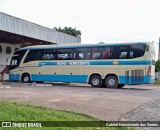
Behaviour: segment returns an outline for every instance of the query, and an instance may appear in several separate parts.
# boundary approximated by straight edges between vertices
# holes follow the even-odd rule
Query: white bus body
[[[42,82],[46,81],[51,82],[67,82],[88,83],[95,87],[105,87],[120,88],[127,84],[144,84],[153,83],[155,74],[154,71],[155,58],[154,49],[152,43],[147,43],[126,43],[112,44],[96,44],[58,45],[48,45],[32,46],[19,49],[21,50],[16,51],[12,59],[10,67],[10,80],[12,81],[33,82]]]

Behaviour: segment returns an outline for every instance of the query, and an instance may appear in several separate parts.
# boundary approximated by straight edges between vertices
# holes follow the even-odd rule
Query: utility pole
[[[159,45],[158,56],[158,61],[160,58],[160,36],[159,38]]]
[[[160,60],[160,36],[159,38],[159,45],[158,56],[158,60]],[[160,81],[160,72],[158,70],[158,81]]]

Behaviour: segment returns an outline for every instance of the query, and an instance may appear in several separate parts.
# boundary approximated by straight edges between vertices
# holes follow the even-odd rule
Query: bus
[[[154,46],[152,42],[139,42],[135,43],[119,43],[97,44],[77,44],[65,45],[42,45],[30,46],[22,48],[16,51],[13,56],[11,61],[9,75],[9,81],[21,81],[25,83],[32,82],[54,82],[77,83],[87,83],[94,87],[120,88],[121,88],[126,84],[149,84],[154,82],[155,72],[155,50]]]

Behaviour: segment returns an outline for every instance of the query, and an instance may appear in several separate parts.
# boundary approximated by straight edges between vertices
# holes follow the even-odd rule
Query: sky
[[[72,27],[81,30],[82,35],[81,38],[83,43],[98,43],[102,42],[106,43],[125,42],[138,42],[153,41],[157,43],[159,39],[160,35],[160,0],[0,0],[0,12],[6,13],[15,16],[50,28],[59,27]]]

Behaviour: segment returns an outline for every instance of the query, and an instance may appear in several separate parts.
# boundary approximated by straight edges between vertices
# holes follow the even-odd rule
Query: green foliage
[[[160,71],[160,59],[156,61],[155,66],[155,70],[156,72]]]
[[[81,31],[80,30],[76,30],[76,28],[68,27],[64,27],[63,29],[60,27],[56,28],[56,27],[53,28],[57,31],[59,31],[70,35],[80,38],[81,36]]]
[[[160,81],[155,81],[154,84],[158,86],[160,86]]]
[[[10,120],[19,121],[45,121],[43,120],[48,121],[83,121],[95,121],[99,120],[95,118],[84,114],[75,113],[73,112],[69,112],[57,110],[47,108],[40,106],[34,106],[26,104],[22,104],[14,102],[15,103],[10,102],[6,102],[0,101],[0,120],[4,120],[8,121]]]
[[[35,106],[17,103],[15,101],[14,103],[10,102],[0,101],[0,121],[18,121],[22,122],[23,121],[31,121],[29,122],[36,121],[102,121],[98,119],[84,114],[75,113],[73,112],[69,112],[51,109],[39,106]],[[6,128],[6,130],[37,130],[35,129],[42,130],[64,130],[104,130],[134,130],[134,128],[120,127],[80,127],[45,127],[41,128]],[[0,129],[1,130],[1,127]]]

